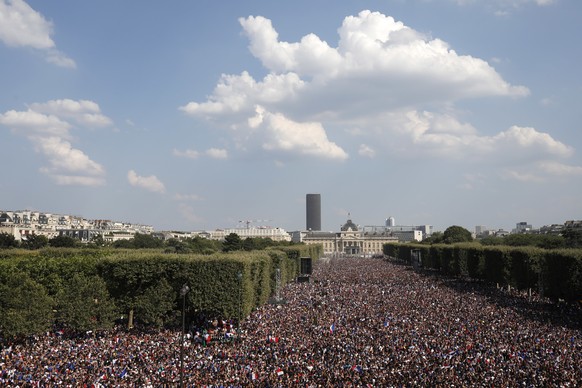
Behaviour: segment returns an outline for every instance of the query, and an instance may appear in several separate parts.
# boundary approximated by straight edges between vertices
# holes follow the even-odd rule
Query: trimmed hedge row
[[[210,255],[169,254],[156,250],[98,250],[55,248],[37,251],[10,250],[13,255],[0,255],[0,280],[0,286],[9,279],[9,274],[17,274],[38,284],[53,301],[55,309],[62,295],[67,294],[70,281],[76,274],[102,279],[119,313],[128,316],[135,311],[135,320],[143,322],[142,316],[165,315],[164,324],[176,323],[183,303],[179,294],[182,285],[187,284],[190,290],[187,295],[186,303],[191,314],[201,313],[228,318],[239,318],[247,315],[255,308],[268,302],[269,298],[275,292],[276,268],[281,270],[281,286],[294,280],[300,273],[300,257],[310,257],[315,261],[323,254],[322,246],[303,246],[274,248],[261,251],[221,253]],[[0,338],[3,331],[3,321],[0,316]],[[0,292],[0,312],[4,303]],[[162,306],[170,306],[171,310],[163,311]]]
[[[523,289],[533,288],[541,291],[548,297],[574,301],[582,299],[582,250],[576,249],[549,250],[532,247],[485,246],[473,243],[463,243],[451,245],[443,244],[426,245],[420,244],[404,244],[393,243],[384,245],[383,250],[385,255],[397,258],[413,265],[413,252],[419,252],[421,259],[420,267],[427,269],[436,270],[446,275],[466,277],[484,280],[491,283],[497,283]]]

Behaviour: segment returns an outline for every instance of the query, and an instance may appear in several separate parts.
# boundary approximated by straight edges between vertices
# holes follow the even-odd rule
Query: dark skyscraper
[[[321,194],[306,194],[306,230],[319,231],[321,230]]]

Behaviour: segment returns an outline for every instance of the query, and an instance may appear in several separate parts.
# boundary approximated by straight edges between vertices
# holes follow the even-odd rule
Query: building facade
[[[306,194],[306,231],[321,231],[321,194]]]
[[[368,233],[359,230],[358,226],[353,223],[349,218],[341,228],[339,232],[305,231],[301,231],[293,232],[293,242],[302,242],[306,244],[321,244],[325,255],[360,255],[366,256],[379,255],[383,254],[383,244],[398,242],[398,238],[388,234]]]

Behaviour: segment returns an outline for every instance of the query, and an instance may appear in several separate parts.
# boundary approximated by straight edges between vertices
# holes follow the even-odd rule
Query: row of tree
[[[19,249],[3,250],[0,255],[0,338],[24,337],[56,327],[77,332],[106,329],[122,318],[127,323],[131,320],[140,325],[158,327],[179,324],[180,310],[180,289],[185,283],[191,291],[185,296],[189,315],[201,314],[237,320],[259,305],[266,303],[275,290],[278,271],[282,285],[295,279],[300,271],[300,257],[311,257],[316,260],[323,253],[320,246],[297,245],[273,247],[261,251],[218,253],[212,255],[168,254],[162,249],[148,250],[49,248],[33,251]]]
[[[531,247],[485,246],[476,243],[440,244],[427,245],[423,244],[401,244],[394,243],[384,245],[384,255],[397,258],[417,267],[438,271],[447,275],[466,277],[483,280],[495,284],[508,285],[521,289],[533,289],[538,290],[546,296],[571,301],[582,300],[582,249],[546,249]]]
[[[290,242],[276,242],[269,238],[248,238],[242,239],[236,233],[232,233],[226,237],[224,241],[206,239],[198,236],[192,238],[178,239],[174,238],[163,240],[152,235],[136,233],[133,238],[129,239],[118,240],[109,244],[105,242],[102,235],[96,235],[89,243],[83,243],[79,240],[69,236],[57,236],[50,239],[43,235],[30,234],[20,242],[13,235],[3,232],[0,235],[0,249],[20,248],[33,250],[51,247],[59,248],[63,247],[70,248],[79,247],[100,248],[107,247],[127,249],[164,249],[168,253],[181,253],[212,254],[218,252],[226,252],[243,250],[248,251],[259,250],[275,246],[294,245]]]
[[[491,246],[531,246],[548,249],[573,248],[582,248],[582,230],[571,228],[566,228],[559,234],[516,233],[503,236],[488,236],[476,239],[481,245]],[[471,232],[460,226],[454,225],[449,227],[443,232],[436,232],[422,241],[423,244],[450,244],[474,241]]]

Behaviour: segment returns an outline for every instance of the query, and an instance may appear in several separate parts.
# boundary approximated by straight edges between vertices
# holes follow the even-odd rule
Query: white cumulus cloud
[[[108,126],[112,124],[111,119],[103,115],[98,104],[89,100],[81,100],[61,99],[59,100],[52,100],[45,103],[34,103],[29,106],[30,109],[34,111],[53,115],[64,118],[71,119],[85,126],[98,127]]]
[[[415,156],[426,155],[438,156],[447,159],[459,159],[479,161],[491,160],[499,163],[531,161],[542,158],[567,158],[572,156],[574,151],[571,147],[553,138],[550,134],[542,132],[530,127],[513,126],[494,135],[482,135],[471,125],[460,121],[452,115],[442,113],[411,111],[393,112],[383,117],[384,133],[388,132],[392,135],[384,138],[383,145],[395,154]]]
[[[71,142],[73,137],[70,132],[76,128],[112,125],[112,121],[101,113],[98,104],[91,101],[83,100],[77,101],[66,99],[64,100],[54,100],[43,103],[31,103],[26,111],[20,111],[10,110],[0,115],[0,124],[9,128],[14,134],[23,135],[31,142],[37,152],[45,156],[49,165],[39,168],[41,172],[49,176],[59,185],[82,185],[93,186],[105,184],[105,170],[100,164],[94,161],[83,151],[74,147]]]
[[[75,62],[64,54],[56,50],[54,42],[51,37],[53,33],[53,26],[52,22],[46,20],[43,15],[33,9],[24,0],[0,0],[0,40],[8,46],[15,47],[29,47],[40,50],[45,52],[47,61],[58,66],[70,68],[76,68]]]
[[[256,116],[250,119],[250,126],[261,134],[262,148],[269,151],[279,151],[317,157],[327,159],[333,159],[344,160],[348,158],[347,153],[340,147],[328,139],[325,131],[321,124],[316,122],[308,122],[300,123],[289,119],[279,113],[272,114],[261,107],[257,107]]]
[[[127,175],[128,181],[132,186],[144,189],[150,191],[160,193],[165,193],[165,187],[163,183],[154,175],[148,176],[139,176],[134,170],[130,170]]]
[[[487,61],[468,55],[458,55],[445,41],[431,38],[388,15],[365,10],[356,15],[346,17],[338,30],[339,40],[334,46],[310,32],[296,42],[281,41],[271,21],[261,16],[252,16],[238,19],[249,42],[249,50],[266,67],[267,73],[262,79],[255,79],[246,71],[236,74],[223,74],[206,101],[192,101],[179,108],[184,112],[200,119],[212,120],[220,127],[231,131],[238,150],[254,149],[252,142],[259,142],[263,151],[320,157],[326,155],[328,159],[343,160],[347,155],[338,141],[339,134],[330,130],[355,123],[362,135],[372,135],[386,117],[396,112],[450,106],[459,100],[484,97],[523,97],[529,94],[527,87],[513,85],[503,79]],[[425,133],[420,140],[453,148],[477,131],[469,125],[455,123],[454,118],[444,123],[444,115],[439,114],[445,130],[441,130],[434,119],[430,133]],[[258,105],[264,108],[264,115],[255,113]]]
[[[374,149],[367,145],[363,144],[361,144],[358,150],[358,154],[361,156],[365,157],[372,158],[374,157],[376,153]]]

